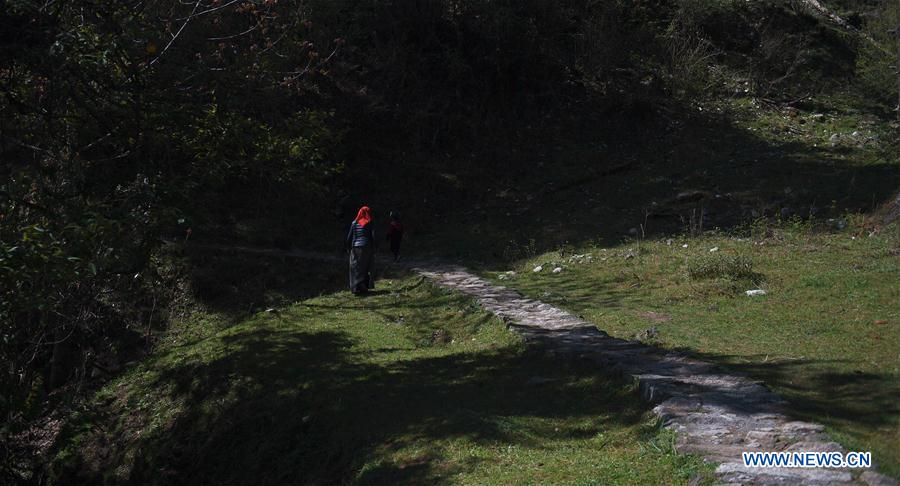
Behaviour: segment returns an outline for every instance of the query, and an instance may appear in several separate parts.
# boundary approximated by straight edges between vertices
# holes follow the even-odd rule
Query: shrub
[[[536,242],[533,238],[524,243],[521,243],[515,240],[510,240],[502,252],[503,259],[508,262],[532,258],[538,254]]]
[[[878,15],[874,15],[864,28],[864,32],[872,41],[863,41],[860,46],[860,50],[856,65],[856,73],[862,87],[868,95],[882,102],[891,103],[897,101],[898,77],[896,59],[899,54],[897,43],[891,31],[900,25],[900,9],[895,2],[886,2]]]
[[[742,255],[728,255],[716,253],[689,261],[687,267],[687,271],[688,277],[694,280],[713,279],[723,279],[732,281],[745,280],[749,280],[755,282],[760,280],[761,276],[757,273],[753,271],[753,262],[749,257]]]
[[[670,35],[668,46],[668,63],[666,67],[673,88],[677,94],[695,97],[711,89],[715,83],[712,71],[710,67],[714,62],[716,54],[715,50],[709,42],[698,36],[690,34]]]

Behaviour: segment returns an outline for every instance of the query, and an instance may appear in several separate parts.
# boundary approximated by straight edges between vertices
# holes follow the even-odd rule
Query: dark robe
[[[350,262],[349,270],[350,290],[354,293],[362,293],[374,287],[374,280],[372,276],[372,271],[374,256],[374,248],[372,244],[364,246],[353,247],[350,252],[349,262]]]
[[[349,278],[350,290],[355,294],[363,293],[370,289],[374,288],[374,279],[372,275],[375,246],[375,236],[370,224],[362,225],[355,221],[351,225],[347,238],[347,244],[349,251]]]

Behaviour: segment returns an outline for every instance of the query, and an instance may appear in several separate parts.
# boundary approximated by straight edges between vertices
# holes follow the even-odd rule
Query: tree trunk
[[[70,377],[72,372],[71,357],[72,352],[65,326],[58,326],[54,332],[53,339],[53,345],[48,384],[49,390],[54,390],[65,384]]]

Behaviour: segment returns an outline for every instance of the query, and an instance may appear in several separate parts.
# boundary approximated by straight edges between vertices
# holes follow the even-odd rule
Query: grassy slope
[[[785,225],[768,232],[763,228],[753,237],[738,238],[711,234],[700,238],[678,237],[669,244],[663,240],[644,241],[610,248],[585,248],[591,259],[548,253],[527,261],[516,276],[502,280],[507,285],[580,314],[614,336],[630,339],[654,325],[660,333],[654,342],[667,348],[678,348],[763,380],[792,403],[792,411],[798,418],[826,423],[838,440],[853,450],[872,450],[885,472],[900,476],[900,328],[900,288],[897,284],[900,273],[900,228],[896,225],[870,237],[866,231],[847,231],[834,234],[814,232],[802,225]],[[749,257],[758,276],[690,278],[687,269],[736,256]],[[742,292],[759,287],[768,291],[768,296],[750,298]],[[539,263],[546,269],[563,266],[560,274],[530,272]]]
[[[446,172],[405,166],[362,175],[352,185],[355,197],[381,210],[402,209],[409,229],[406,251],[479,260],[496,269],[497,261],[567,245],[595,253],[594,264],[569,264],[560,276],[522,274],[512,285],[540,298],[580,312],[611,333],[627,337],[656,324],[662,346],[680,347],[761,378],[794,402],[798,416],[826,423],[849,448],[872,449],[888,473],[898,473],[898,344],[896,236],[848,240],[849,234],[814,236],[782,231],[761,245],[714,235],[673,245],[645,242],[628,261],[622,257],[631,246],[615,246],[628,229],[644,226],[648,234],[664,235],[684,230],[698,204],[675,201],[681,191],[707,192],[705,227],[729,227],[753,214],[778,214],[783,208],[806,217],[815,207],[820,218],[873,208],[900,185],[896,147],[885,144],[891,121],[854,96],[831,93],[797,105],[797,110],[763,104],[746,95],[665,109],[644,120],[622,124],[606,114],[574,114],[571,126],[552,120],[553,133],[538,134],[446,156]],[[343,287],[343,278],[302,263],[242,260],[201,254],[192,256],[191,286],[203,308],[189,300],[166,339],[168,348],[105,387],[69,433],[57,465],[63,478],[79,469],[95,479],[169,482],[179,480],[284,482],[296,478],[356,481],[506,481],[684,482],[698,469],[697,462],[670,454],[668,436],[647,425],[647,414],[628,386],[574,365],[560,365],[525,351],[497,324],[460,299],[420,288],[358,302],[335,290]],[[350,213],[312,232],[304,218],[287,213],[280,221],[258,218],[237,234],[254,244],[338,248]],[[714,245],[724,254],[750,254],[771,295],[753,300],[736,293],[750,282],[692,281],[683,277],[685,264],[705,256]],[[442,327],[458,340],[431,346],[432,333]],[[277,316],[255,312],[296,302]],[[191,339],[210,334],[212,328],[237,325],[198,342]],[[557,380],[540,385],[527,385],[533,375]],[[603,262],[597,241],[613,255]],[[549,253],[538,260],[560,260]]]
[[[685,127],[684,136],[666,147],[669,163],[650,165],[631,173],[578,186],[582,198],[604,201],[591,207],[571,196],[547,211],[569,212],[560,222],[579,221],[583,214],[594,214],[595,242],[583,235],[558,248],[593,252],[596,263],[554,276],[523,274],[511,284],[530,294],[582,313],[613,334],[629,338],[656,323],[660,329],[662,345],[683,348],[757,376],[794,402],[796,415],[829,424],[838,439],[852,449],[873,450],[887,472],[900,476],[900,412],[896,406],[900,397],[900,330],[896,225],[870,239],[862,228],[836,235],[810,233],[807,223],[776,231],[780,238],[740,241],[713,235],[694,241],[678,239],[672,247],[663,245],[667,234],[689,234],[691,215],[703,210],[708,217],[703,229],[721,226],[738,235],[758,217],[765,227],[786,208],[793,215],[822,221],[846,211],[871,211],[900,186],[900,157],[890,138],[898,124],[876,114],[863,100],[850,94],[819,94],[793,108],[771,106],[749,98],[722,99],[696,105],[695,110],[718,114],[730,121],[718,131],[703,124]],[[724,254],[749,254],[773,294],[760,300],[749,300],[737,292],[751,288],[751,282],[709,284],[686,279],[685,267],[715,246]],[[611,226],[621,235],[628,226],[642,226],[658,240],[644,243],[634,259],[621,259],[630,246],[620,246],[604,227]],[[677,203],[672,195],[685,190],[703,190],[708,198],[702,203]],[[556,252],[528,262],[560,261]],[[658,324],[648,312],[657,312],[672,319]],[[610,214],[609,208],[623,207],[619,215]],[[537,249],[549,247],[549,240],[537,244]],[[604,247],[611,255],[601,263]],[[638,207],[650,213],[636,214]]]
[[[134,367],[102,389],[69,429],[55,466],[60,484],[79,480],[165,484],[170,483],[263,484],[323,482],[569,482],[611,484],[684,483],[697,474],[709,474],[710,468],[691,458],[672,453],[672,436],[655,425],[631,384],[610,379],[579,363],[562,363],[536,350],[528,350],[498,321],[467,300],[411,278],[383,281],[377,295],[361,300],[342,292],[302,301],[273,313],[262,312],[226,330],[192,342],[170,342],[167,349]]]

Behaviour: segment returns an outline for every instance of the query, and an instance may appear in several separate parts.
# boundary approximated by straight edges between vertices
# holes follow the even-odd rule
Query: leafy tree
[[[330,114],[316,106],[317,91],[329,83],[326,68],[344,43],[341,39],[325,38],[306,20],[306,11],[290,2],[217,0],[189,2],[109,2],[100,0],[48,2],[15,0],[0,9],[0,55],[6,60],[0,68],[0,158],[0,301],[0,384],[3,418],[0,442],[12,448],[26,418],[40,411],[36,397],[84,377],[140,343],[144,329],[164,307],[152,258],[161,236],[186,230],[177,221],[189,220],[215,196],[220,203],[232,188],[261,191],[277,187],[312,192],[333,167],[327,152],[339,133],[329,128]],[[3,475],[22,477],[27,450],[4,453]]]

